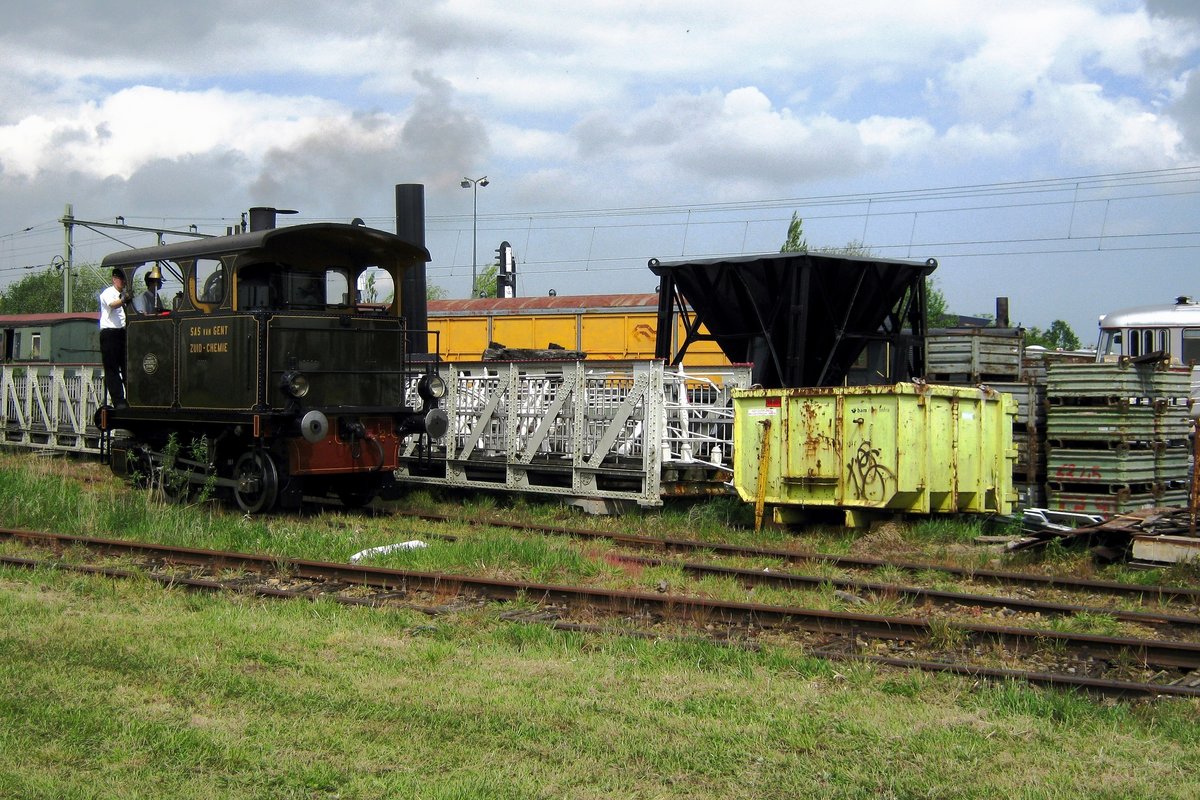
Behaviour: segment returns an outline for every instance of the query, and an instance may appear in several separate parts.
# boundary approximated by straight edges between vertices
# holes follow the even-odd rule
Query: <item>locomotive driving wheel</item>
[[[124,461],[120,466],[124,471],[118,474],[125,474],[129,476],[132,484],[140,488],[150,487],[155,470],[153,462],[143,446],[128,444],[121,447],[117,452],[123,452]],[[118,465],[114,460],[112,470],[117,471]]]
[[[161,467],[156,483],[160,488],[164,499],[168,502],[174,504],[184,504],[189,500],[191,493],[191,486],[186,473],[178,472],[168,467]]]
[[[235,464],[233,476],[235,483],[233,491],[239,507],[246,512],[251,514],[270,510],[274,505],[278,495],[279,483],[278,471],[274,462],[268,453],[262,450],[253,450],[242,455]]]

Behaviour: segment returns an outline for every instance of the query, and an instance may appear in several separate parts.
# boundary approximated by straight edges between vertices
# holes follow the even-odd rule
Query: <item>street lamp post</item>
[[[468,294],[469,298],[474,297],[476,291],[477,271],[477,223],[478,215],[477,210],[478,188],[487,186],[489,182],[486,176],[478,178],[464,178],[460,184],[462,188],[473,188],[473,242],[472,259],[471,282]]]

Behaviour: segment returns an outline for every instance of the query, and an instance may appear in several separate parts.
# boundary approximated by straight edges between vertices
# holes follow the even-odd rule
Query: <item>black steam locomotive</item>
[[[440,437],[447,429],[447,415],[438,405],[446,387],[429,362],[415,365],[409,356],[400,302],[406,270],[423,267],[430,257],[425,248],[390,233],[353,224],[321,223],[274,228],[272,213],[269,228],[121,252],[105,257],[103,268],[121,270],[128,286],[140,286],[147,274],[165,279],[163,311],[155,304],[127,313],[126,404],[106,405],[96,415],[113,472],[153,482],[171,497],[183,497],[203,486],[230,494],[247,513],[298,506],[303,495],[334,495],[350,506],[369,502],[392,481],[401,442],[409,436]],[[363,282],[370,283],[373,291],[364,298]]]

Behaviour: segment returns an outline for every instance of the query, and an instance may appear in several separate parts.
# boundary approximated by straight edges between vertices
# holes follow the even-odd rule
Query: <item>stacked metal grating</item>
[[[1017,412],[1013,423],[1012,438],[1016,456],[1013,466],[1013,485],[1018,497],[1018,508],[1044,507],[1045,501],[1043,488],[1046,475],[1046,457],[1044,445],[1046,420],[1046,388],[1044,380],[1040,382],[1031,376],[1022,380],[1005,382],[990,382],[986,384],[990,389],[1009,394],[1015,399]]]
[[[1018,497],[1018,507],[1044,506],[1043,485],[1045,474],[1044,434],[1045,420],[1045,393],[1044,370],[1040,382],[1026,374],[1022,358],[1024,331],[1020,328],[994,328],[962,327],[933,329],[926,336],[927,382],[954,385],[985,385],[1000,392],[1012,395],[1016,401],[1017,413],[1013,423],[1013,446],[1017,452],[1013,468],[1013,485]]]
[[[1188,407],[1190,375],[1187,369],[1169,369],[1160,364],[1123,363],[1057,364],[1049,365],[1047,392],[1047,494],[1050,508],[1055,510],[1113,515],[1144,507],[1185,505],[1187,500],[1191,423]]]
[[[1021,374],[1023,341],[1023,330],[1019,328],[986,328],[966,327],[929,330],[926,336],[926,374],[929,382],[965,385],[972,385],[985,382],[1018,380]]]

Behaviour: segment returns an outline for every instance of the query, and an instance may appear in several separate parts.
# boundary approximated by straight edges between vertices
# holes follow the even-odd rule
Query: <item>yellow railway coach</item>
[[[658,294],[625,294],[434,300],[428,301],[428,328],[438,333],[439,356],[451,362],[478,361],[491,342],[515,349],[544,349],[552,344],[586,353],[590,360],[650,359],[655,357]],[[691,343],[683,361],[688,366],[726,366],[730,363],[714,341],[702,340]],[[676,322],[672,351],[684,338],[683,324]]]

